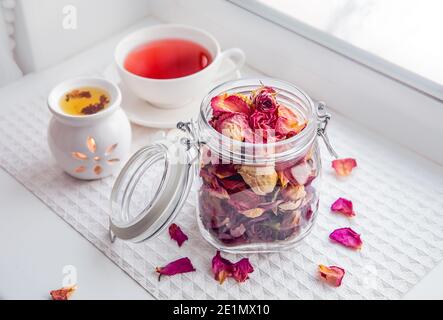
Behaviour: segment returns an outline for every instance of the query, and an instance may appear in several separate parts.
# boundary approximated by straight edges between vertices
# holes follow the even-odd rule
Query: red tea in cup
[[[138,47],[129,53],[124,62],[124,68],[128,71],[136,75],[147,78],[158,79],[171,79],[183,77],[199,72],[208,66],[212,61],[212,57],[208,50],[199,44],[188,40],[180,39],[162,39],[147,43]]]

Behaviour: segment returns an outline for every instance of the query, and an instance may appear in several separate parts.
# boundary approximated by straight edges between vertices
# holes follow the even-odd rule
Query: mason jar
[[[325,131],[329,117],[322,102],[315,104],[305,92],[291,84],[280,80],[256,78],[231,81],[214,88],[202,101],[197,121],[179,123],[180,134],[145,147],[135,153],[122,170],[115,183],[111,196],[110,234],[112,239],[119,238],[135,242],[143,241],[154,237],[171,224],[183,206],[192,187],[196,196],[196,222],[204,239],[219,250],[236,253],[273,252],[292,248],[308,235],[314,225],[318,211],[321,164],[318,137],[322,137],[332,153]],[[249,142],[234,140],[214,129],[211,123],[212,114],[211,99],[222,94],[249,94],[261,86],[274,87],[278,104],[290,109],[305,126],[300,132],[284,140],[253,141]]]

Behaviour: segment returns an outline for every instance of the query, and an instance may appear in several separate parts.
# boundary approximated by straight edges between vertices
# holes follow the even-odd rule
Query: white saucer
[[[177,123],[181,121],[188,121],[192,119],[197,119],[200,107],[202,97],[198,98],[194,101],[183,107],[176,109],[160,109],[136,96],[122,83],[115,65],[113,64],[106,68],[103,75],[106,79],[117,84],[121,91],[122,95],[122,107],[125,111],[130,121],[136,124],[143,126],[155,128],[175,128]],[[217,85],[230,80],[239,79],[241,75],[240,71],[237,71],[231,75],[208,84],[207,92],[208,92]],[[226,59],[221,66],[221,70],[228,68],[233,65],[232,61]]]

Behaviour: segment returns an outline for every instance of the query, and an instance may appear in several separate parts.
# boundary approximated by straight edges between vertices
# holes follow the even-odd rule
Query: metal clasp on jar
[[[205,143],[201,141],[198,137],[198,133],[196,131],[196,124],[195,122],[191,120],[190,122],[178,122],[177,125],[177,129],[178,129],[188,134],[188,137],[184,137],[180,139],[180,143],[186,146],[186,150],[188,151],[192,149],[196,150],[196,154],[195,156],[191,161],[191,163],[198,159],[198,155],[200,151],[200,147],[205,144]]]
[[[319,125],[317,130],[317,134],[322,138],[326,146],[326,147],[331,155],[332,156],[337,159],[338,155],[332,146],[329,140],[327,133],[327,128],[329,121],[331,118],[330,114],[326,112],[326,103],[322,102],[323,101],[318,101],[316,104],[317,112],[317,116],[319,120]]]

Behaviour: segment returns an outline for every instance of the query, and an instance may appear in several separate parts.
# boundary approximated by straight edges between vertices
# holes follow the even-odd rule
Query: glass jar
[[[274,79],[243,79],[225,83],[212,90],[202,101],[198,120],[185,123],[178,123],[178,127],[183,134],[179,138],[161,141],[140,150],[129,160],[117,179],[111,195],[112,211],[110,226],[111,239],[116,237],[137,242],[149,239],[155,236],[170,224],[183,205],[193,184],[197,188],[196,213],[198,226],[204,238],[217,249],[228,252],[271,252],[292,248],[308,235],[314,224],[318,210],[321,163],[317,137],[322,136],[331,152],[325,131],[329,118],[322,103],[316,105],[308,95],[294,85]],[[251,143],[234,140],[216,131],[209,123],[212,116],[211,99],[223,93],[233,94],[238,93],[247,95],[262,85],[274,88],[277,92],[276,98],[278,103],[292,110],[306,125],[301,132],[285,140],[262,143]],[[147,190],[137,190],[138,186],[143,185],[142,179]],[[135,200],[135,194],[141,195],[141,200]]]

